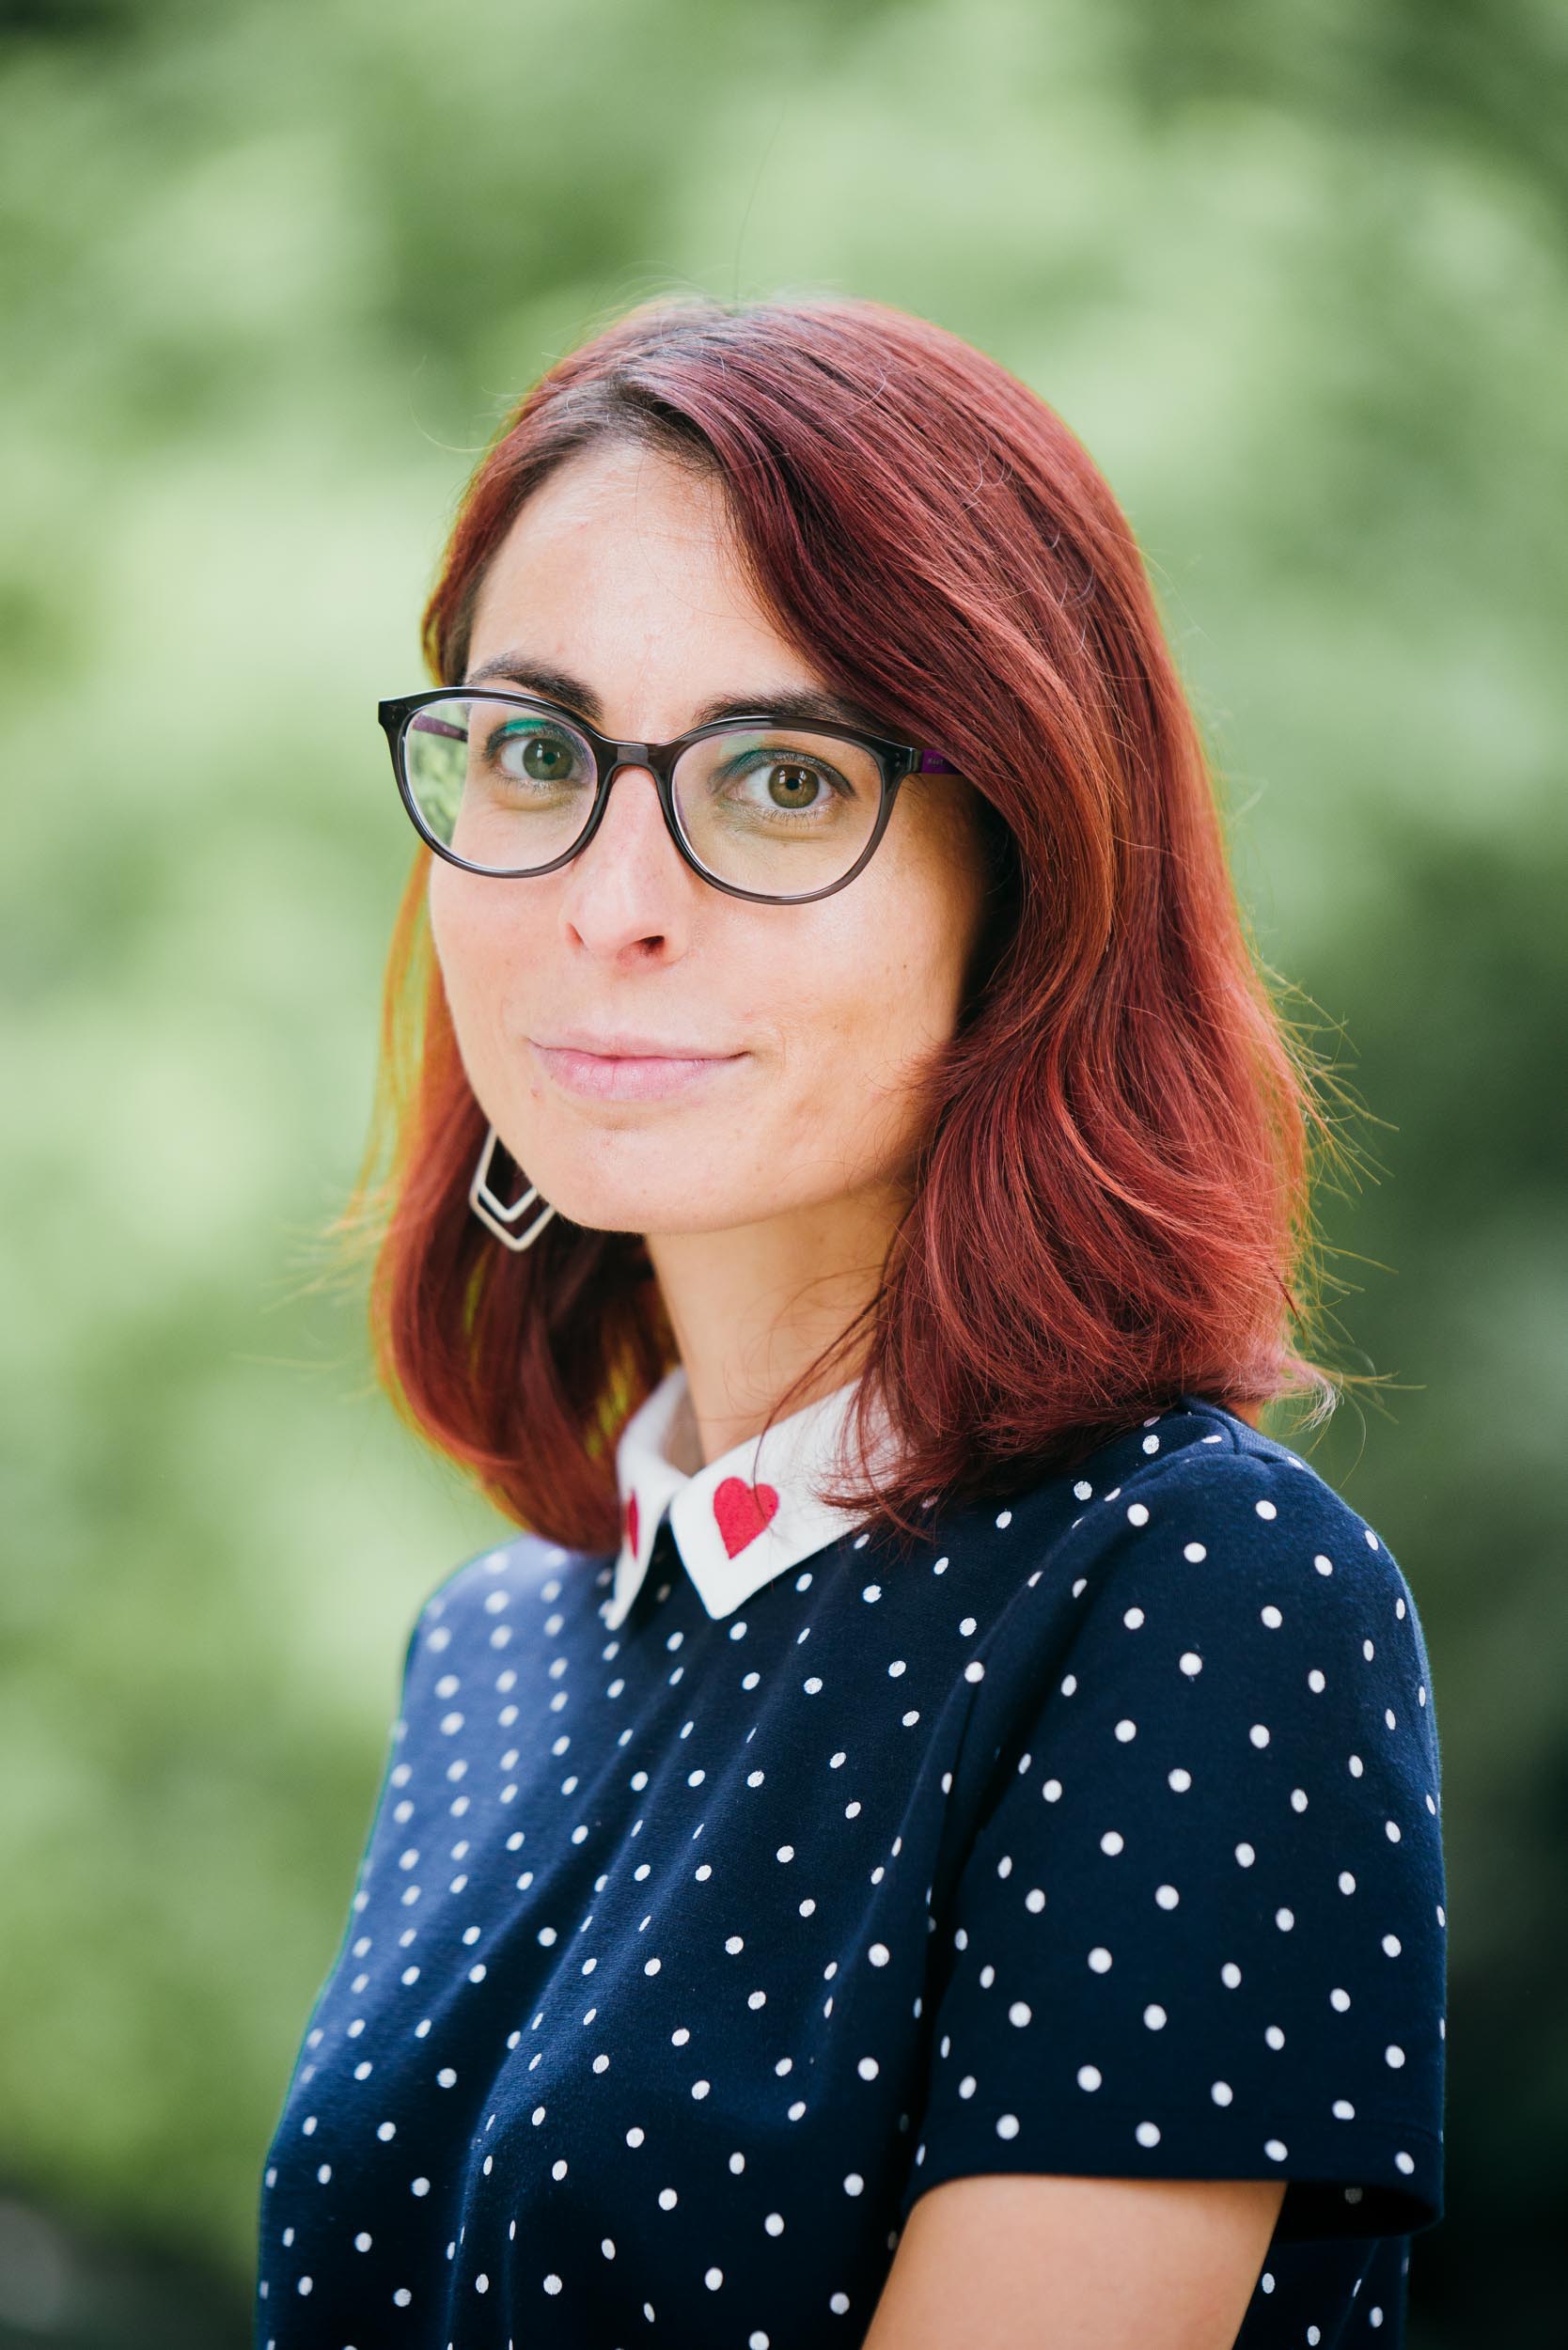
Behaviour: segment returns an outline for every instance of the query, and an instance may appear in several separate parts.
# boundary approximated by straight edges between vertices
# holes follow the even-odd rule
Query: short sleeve
[[[935,1911],[932,2071],[903,2214],[930,2186],[964,2173],[1001,2170],[1116,2176],[1286,2178],[1280,2237],[1401,2234],[1440,2216],[1446,1934],[1437,1748],[1424,1642],[1405,1579],[1377,1534],[1296,1455],[1191,1445],[1089,1507],[1006,1612],[994,1677],[1006,1678],[1010,1654],[1032,1659],[1033,1685],[1017,1680],[976,1832]],[[1058,1628],[1033,1648],[1030,1622]]]

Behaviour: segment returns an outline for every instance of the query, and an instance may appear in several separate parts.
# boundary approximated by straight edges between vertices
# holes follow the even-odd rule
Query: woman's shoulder
[[[1200,1399],[1189,1398],[1100,1451],[1075,1481],[1071,1519],[1039,1527],[990,1632],[974,1713],[980,1729],[966,1770],[981,1814],[1014,1769],[1041,1779],[1048,1807],[1092,1789],[1095,1819],[1107,1802],[1138,1818],[1191,1794],[1190,1810],[1239,1824],[1219,1859],[1245,1871],[1254,1852],[1253,1813],[1284,1825],[1293,1850],[1316,1843],[1330,1884],[1346,1864],[1333,1851],[1400,1845],[1410,1901],[1441,1922],[1440,1763],[1425,1641],[1405,1576],[1380,1531],[1291,1449]],[[1087,1844],[1084,1866],[1111,1848]]]
[[[1432,1722],[1429,1664],[1414,1595],[1386,1535],[1299,1454],[1211,1401],[1184,1394],[1175,1405],[1105,1443],[1075,1470],[1042,1483],[995,1519],[1024,1538],[1023,1574],[1011,1568],[1002,1645],[1012,1653],[1022,1691],[1048,1669],[1055,1688],[1065,1651],[1092,1655],[1096,1680],[1128,1689],[1148,1682],[1165,1704],[1168,1682],[1202,1689],[1210,1710],[1228,1702],[1246,1710],[1248,1691],[1278,1687],[1293,1711],[1335,1693],[1328,1714],[1354,1690],[1357,1705]],[[996,1558],[994,1533],[983,1551]]]
[[[521,1532],[465,1557],[427,1593],[416,1612],[408,1635],[403,1669],[404,1692],[420,1693],[428,1681],[439,1695],[441,1682],[482,1653],[497,1661],[537,1615],[552,1633],[561,1628],[549,1621],[556,1609],[579,1608],[586,1587],[597,1588],[596,1576],[607,1582],[609,1570],[603,1559],[569,1550],[537,1534]]]
[[[1043,1512],[1041,1529],[1062,1552],[1099,1560],[1106,1574],[1181,1570],[1182,1587],[1197,1594],[1208,1588],[1233,1602],[1285,1576],[1298,1585],[1313,1608],[1337,1612],[1345,1606],[1412,1604],[1402,1568],[1386,1536],[1302,1455],[1206,1398],[1184,1394],[1176,1404],[1107,1441],[1077,1468],[1039,1488],[1034,1499],[1056,1503]]]

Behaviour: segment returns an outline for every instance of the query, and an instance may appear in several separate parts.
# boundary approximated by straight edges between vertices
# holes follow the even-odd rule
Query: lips
[[[627,1032],[608,1032],[598,1035],[586,1031],[567,1030],[549,1038],[536,1038],[531,1041],[546,1051],[564,1051],[604,1058],[648,1058],[675,1061],[730,1058],[734,1055],[716,1051],[694,1042],[658,1038]]]
[[[530,1047],[535,1060],[556,1086],[580,1099],[629,1102],[651,1101],[711,1085],[745,1064],[748,1057],[743,1053],[730,1056],[655,1054],[610,1054],[601,1051],[545,1045],[535,1040]]]

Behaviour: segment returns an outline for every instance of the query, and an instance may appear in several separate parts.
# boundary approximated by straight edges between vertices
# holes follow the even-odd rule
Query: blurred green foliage
[[[1371,1110],[1376,1180],[1325,1201],[1346,1355],[1397,1384],[1302,1448],[1388,1539],[1423,1610],[1444,1747],[1453,1935],[1450,2219],[1417,2245],[1416,2343],[1557,2340],[1560,2294],[1546,2232],[1563,2186],[1568,2043],[1559,1988],[1568,1780],[1560,1479],[1568,1386],[1563,1022],[1568,957],[1561,496],[1568,430],[1561,18],[1538,0],[468,0],[441,11],[400,1],[4,0],[1,9],[0,741],[8,820],[0,873],[11,1165],[0,1319],[8,1552],[0,1596],[0,2161],[11,2190],[0,2342],[176,2340],[172,2324],[95,2332],[86,2267],[46,2249],[26,2214],[178,2259],[234,2290],[200,2341],[242,2340],[259,2167],[308,2007],[337,1946],[417,1604],[499,1521],[400,1431],[369,1386],[356,1305],[308,1286],[364,1140],[385,934],[411,849],[372,705],[421,683],[415,623],[452,509],[477,450],[536,371],[622,304],[666,288],[870,292],[936,319],[999,355],[1058,407],[1101,462],[1139,533],[1210,744],[1254,932]]]

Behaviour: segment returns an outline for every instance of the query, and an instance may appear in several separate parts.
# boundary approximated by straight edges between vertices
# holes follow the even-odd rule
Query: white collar
[[[785,1570],[866,1523],[869,1512],[831,1509],[816,1497],[815,1483],[840,1480],[847,1470],[838,1452],[859,1382],[852,1381],[690,1474],[675,1465],[666,1449],[675,1423],[688,1409],[689,1392],[684,1366],[677,1363],[628,1418],[618,1440],[616,1464],[623,1531],[611,1594],[600,1610],[608,1628],[619,1629],[642,1584],[659,1526],[667,1512],[679,1554],[711,1619],[724,1618]],[[885,1411],[873,1421],[883,1442],[889,1434]],[[766,1479],[759,1474],[759,1447],[766,1449]]]

